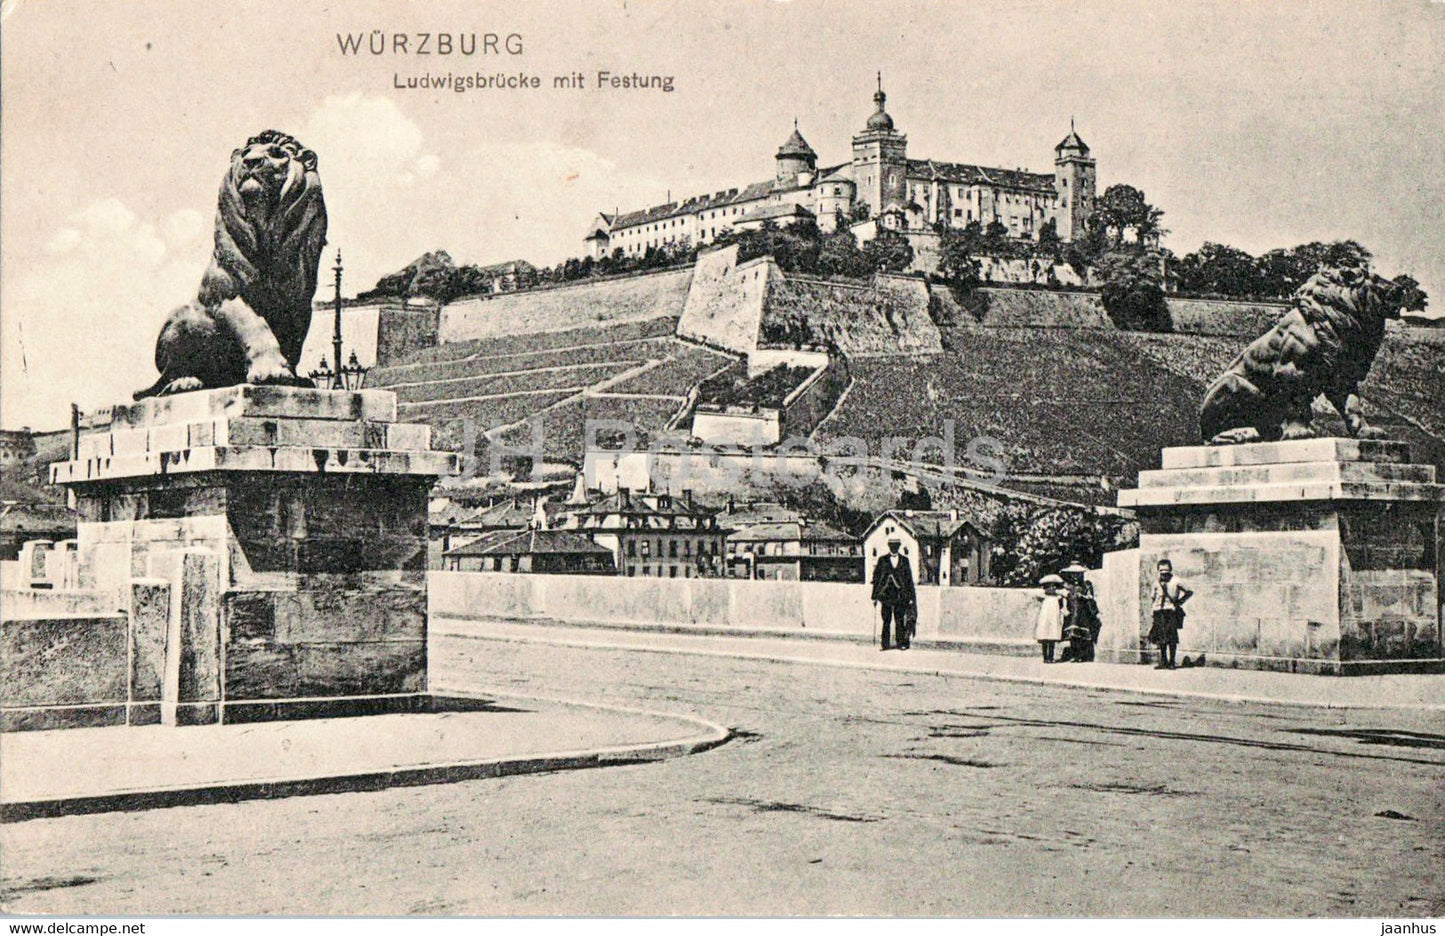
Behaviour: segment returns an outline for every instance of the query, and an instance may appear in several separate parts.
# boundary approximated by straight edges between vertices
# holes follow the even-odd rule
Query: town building
[[[1095,207],[1096,161],[1072,125],[1068,134],[1054,149],[1054,171],[1043,173],[909,157],[906,136],[898,130],[885,108],[886,100],[880,76],[874,111],[852,140],[850,161],[819,167],[818,156],[796,127],[775,154],[775,172],[771,179],[630,212],[598,213],[589,226],[583,243],[594,260],[619,252],[640,257],[650,249],[673,250],[708,244],[727,232],[750,229],[770,220],[782,227],[803,219],[813,219],[824,232],[834,230],[840,217],[865,241],[880,228],[912,232],[930,232],[939,224],[960,229],[975,221],[985,227],[996,220],[1015,238],[1036,240],[1051,221],[1060,240],[1070,241],[1080,236]]]
[[[764,522],[743,527],[730,534],[727,540],[727,564],[730,577],[763,580],[861,582],[865,579],[862,545],[857,538],[819,522],[799,519],[779,522]]]
[[[19,430],[0,430],[0,470],[10,470],[19,468],[35,457],[37,450],[32,433],[27,429]]]
[[[465,544],[451,549],[443,554],[443,567],[450,571],[613,575],[616,571],[611,550],[594,542],[585,535],[567,530],[526,529],[491,531]]]
[[[867,581],[871,584],[873,569],[880,557],[888,553],[888,540],[899,539],[901,553],[909,558],[917,585],[953,586],[991,584],[990,561],[992,545],[974,525],[960,518],[957,511],[891,510],[877,516],[863,537]]]
[[[0,560],[13,561],[19,558],[25,544],[31,541],[59,542],[72,539],[76,536],[77,518],[75,511],[63,504],[6,501],[0,504]]]
[[[593,541],[611,550],[619,574],[630,576],[678,578],[717,577],[724,575],[725,542],[729,530],[718,522],[718,512],[694,503],[690,490],[679,496],[666,493],[642,493],[620,488],[617,492],[585,507],[570,511],[557,519],[563,527],[590,536]]]

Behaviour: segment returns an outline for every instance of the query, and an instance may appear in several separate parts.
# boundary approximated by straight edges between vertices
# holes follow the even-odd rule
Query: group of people
[[[1044,664],[1093,661],[1102,623],[1093,585],[1086,580],[1087,567],[1075,562],[1055,573],[1043,577],[1035,597],[1040,603],[1035,629],[1035,639],[1040,644]],[[881,650],[908,650],[917,624],[917,605],[914,578],[907,556],[899,554],[900,540],[888,540],[888,553],[879,558],[873,574],[872,600],[881,614]],[[1170,559],[1160,559],[1157,565],[1158,578],[1151,588],[1151,626],[1147,639],[1159,649],[1158,669],[1175,669],[1179,631],[1184,625],[1184,605],[1194,593],[1174,576]],[[1068,644],[1056,661],[1056,648],[1059,643]]]
[[[1035,637],[1042,647],[1043,663],[1066,662],[1089,662],[1093,660],[1102,623],[1093,587],[1085,578],[1086,567],[1074,562],[1056,574],[1047,575],[1040,580],[1041,590],[1035,596],[1041,603],[1035,629]],[[1068,642],[1057,662],[1055,658],[1056,644]]]
[[[1041,602],[1035,629],[1035,638],[1041,644],[1043,663],[1055,663],[1055,647],[1059,642],[1068,641],[1068,646],[1057,662],[1086,662],[1094,659],[1094,650],[1101,628],[1101,620],[1092,585],[1084,579],[1086,567],[1076,563],[1064,568],[1059,575],[1047,575],[1040,580],[1041,589],[1035,596]],[[1159,649],[1159,669],[1173,669],[1177,667],[1176,657],[1180,631],[1184,624],[1184,605],[1194,592],[1173,576],[1172,562],[1162,558],[1157,565],[1157,579],[1150,589],[1151,626],[1147,639]]]

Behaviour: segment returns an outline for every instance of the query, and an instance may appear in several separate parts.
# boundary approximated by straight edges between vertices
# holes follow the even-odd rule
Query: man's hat
[[[887,542],[888,545],[901,545],[901,539],[894,537],[888,539]]]
[[[1068,566],[1064,567],[1061,571],[1061,573],[1077,573],[1082,574],[1090,571],[1084,566],[1076,561]]]
[[[1053,574],[1049,574],[1039,580],[1039,584],[1043,585],[1052,584],[1064,584],[1064,580],[1059,575]]]

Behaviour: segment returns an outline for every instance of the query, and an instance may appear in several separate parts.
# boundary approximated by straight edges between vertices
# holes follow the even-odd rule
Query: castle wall
[[[450,303],[441,310],[437,339],[442,343],[521,335],[654,319],[682,315],[693,276],[691,268],[622,278],[578,283],[573,285],[469,298]]]
[[[389,305],[381,308],[379,314],[376,359],[377,366],[386,366],[396,363],[419,349],[437,346],[439,338],[440,307],[429,305],[404,308]]]
[[[926,282],[914,277],[878,276],[868,283],[845,283],[793,275],[779,276],[771,282],[757,340],[761,346],[832,346],[849,356],[861,355],[939,353],[943,350],[939,331],[929,315],[929,291]]]
[[[761,258],[741,264],[737,264],[738,248],[734,246],[700,255],[696,263],[677,331],[678,336],[737,353],[747,354],[756,346],[769,284],[781,274],[772,258]]]

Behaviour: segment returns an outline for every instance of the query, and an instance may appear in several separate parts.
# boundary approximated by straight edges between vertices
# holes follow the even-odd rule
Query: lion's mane
[[[174,310],[164,323],[156,343],[155,363],[160,376],[154,385],[136,393],[136,398],[244,383],[309,384],[294,373],[310,326],[320,256],[325,244],[327,221],[315,153],[287,134],[272,129],[254,136],[233,153],[218,196],[213,253],[195,299]]]
[[[1278,439],[1288,425],[1309,425],[1312,401],[1323,393],[1345,417],[1345,403],[1366,377],[1383,339],[1386,320],[1399,312],[1398,294],[1394,286],[1360,267],[1321,269],[1295,292],[1294,306],[1270,330],[1249,344],[1208,388],[1200,412],[1201,437],[1208,441],[1235,430],[1255,429],[1262,440]]]
[[[235,150],[219,191],[213,256],[197,297],[208,308],[238,296],[270,325],[290,366],[296,368],[309,326],[321,254],[325,243],[327,221],[315,153],[287,133],[269,130],[250,138],[244,147]],[[246,172],[242,157],[255,144],[277,144],[290,155],[286,178],[278,190],[266,193],[267,210],[259,217],[253,217],[239,189]]]

